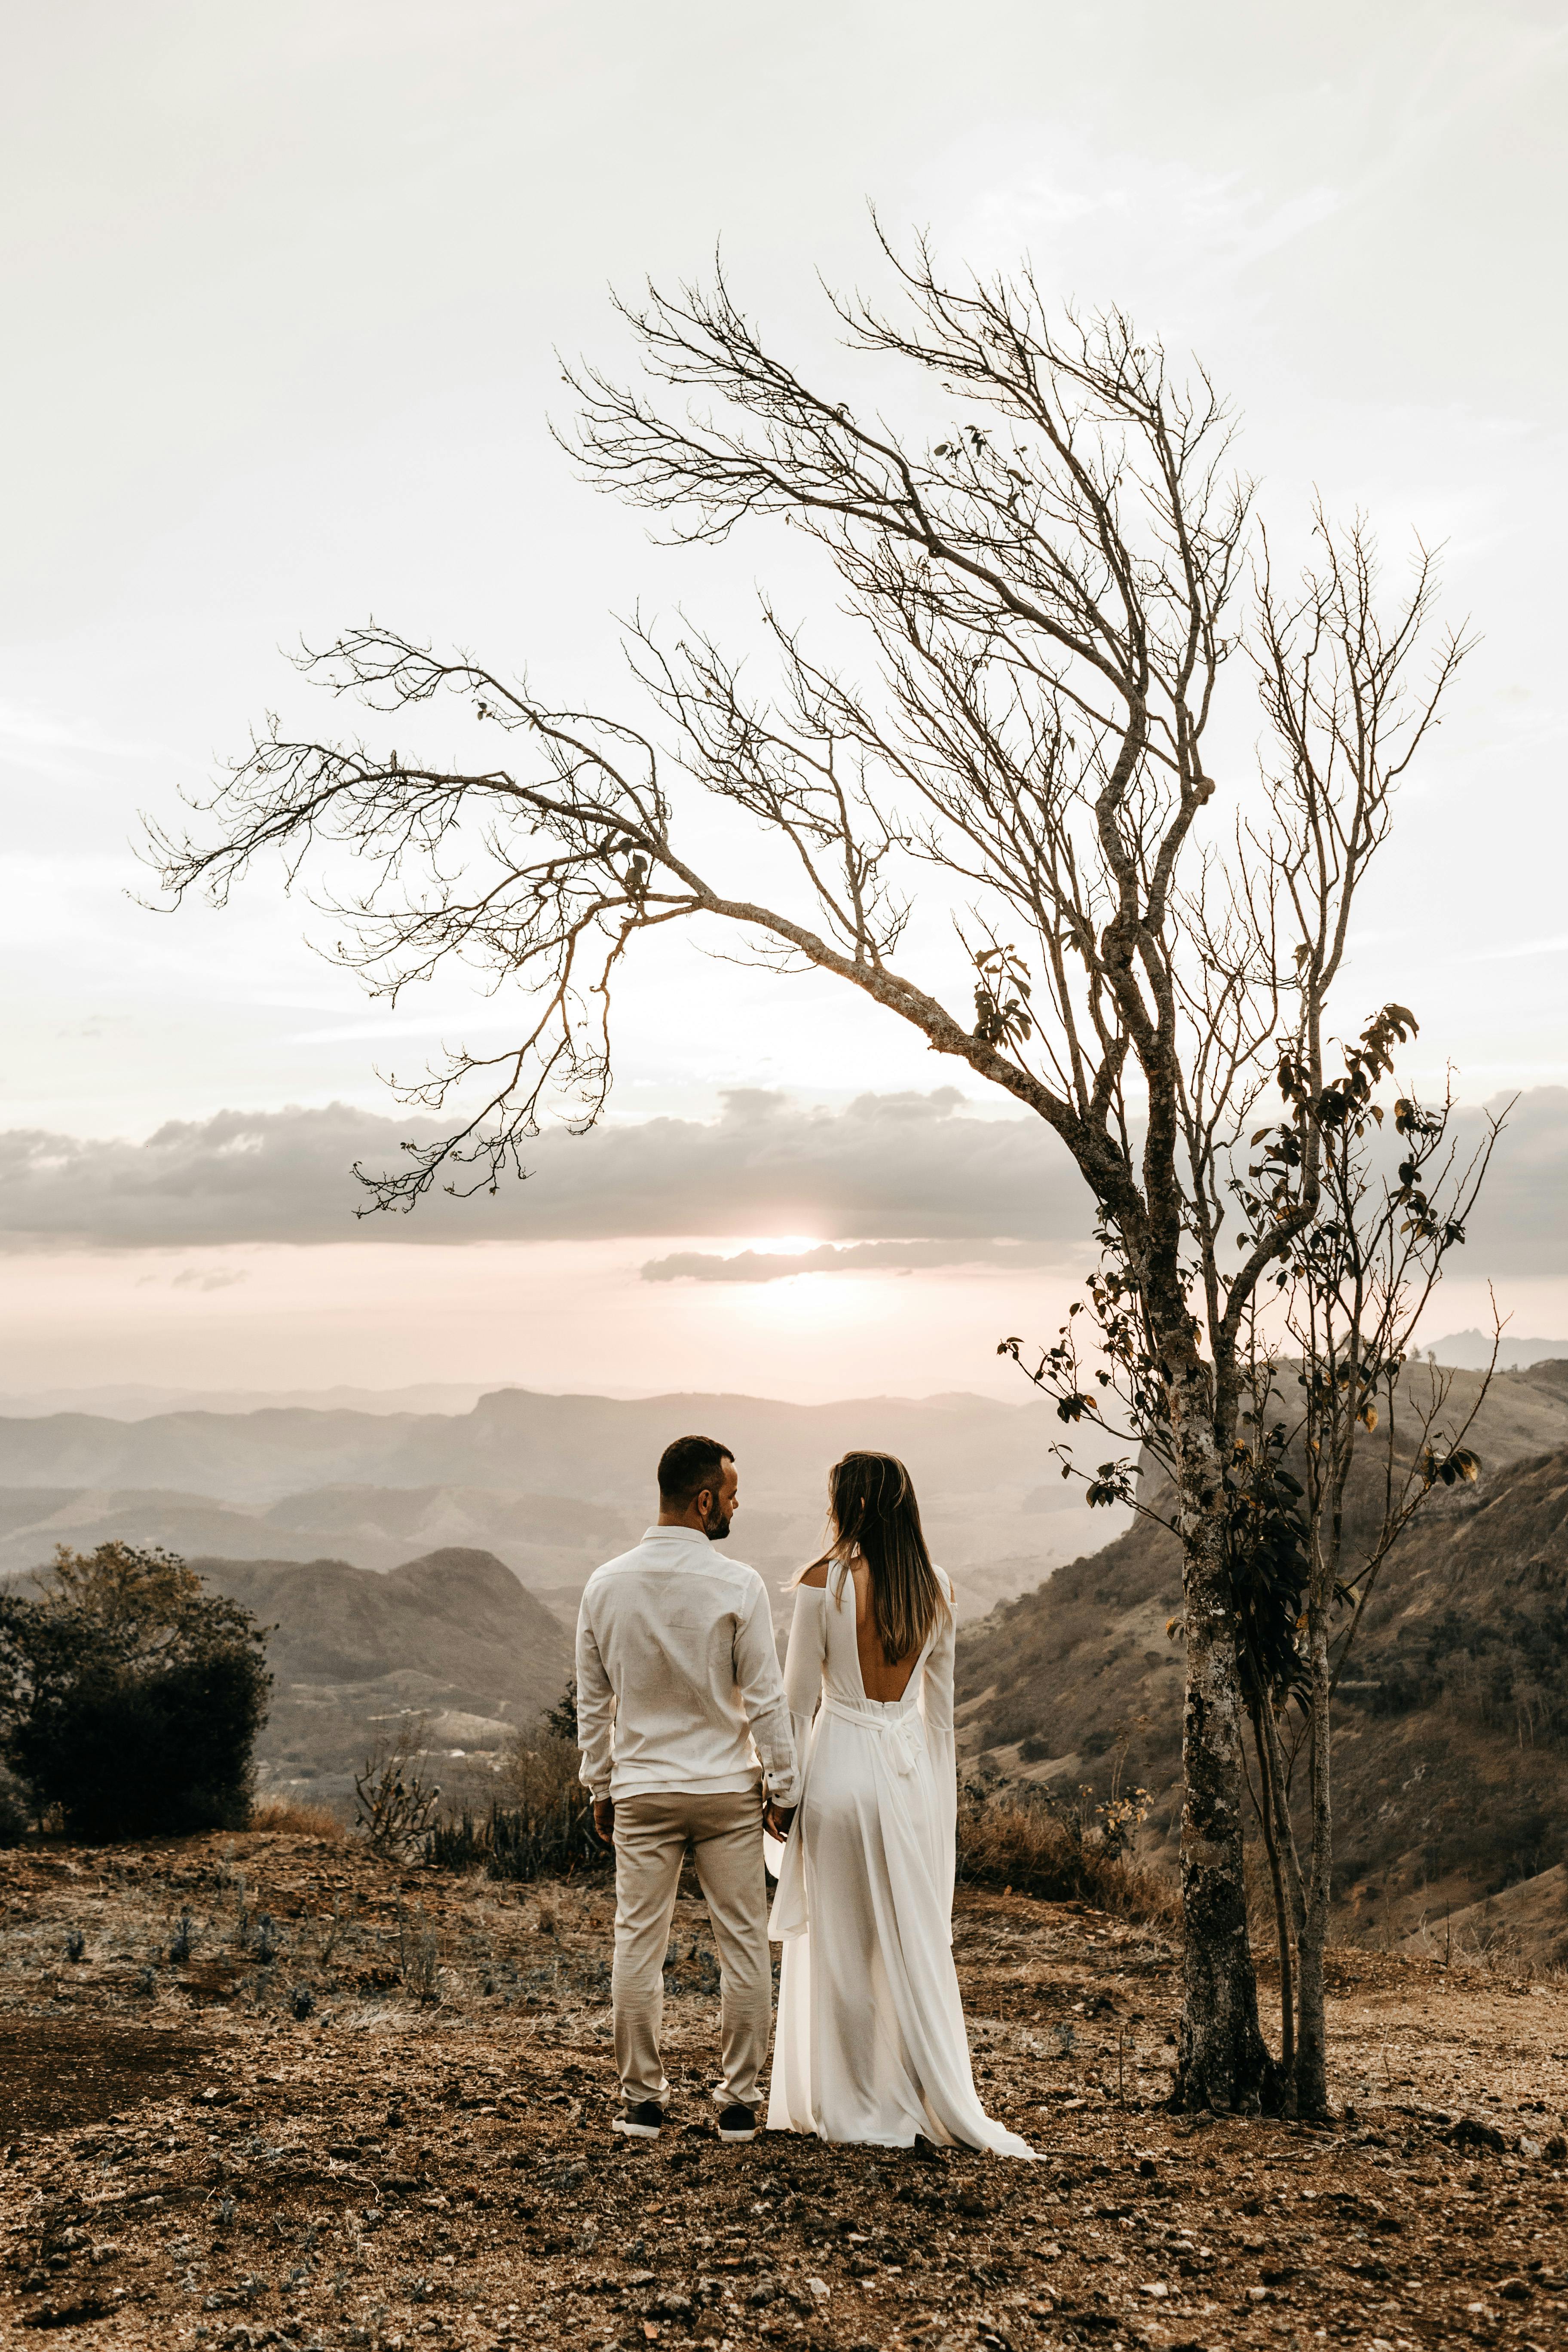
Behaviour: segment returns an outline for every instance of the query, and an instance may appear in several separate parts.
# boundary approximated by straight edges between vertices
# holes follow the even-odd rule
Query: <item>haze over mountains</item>
[[[305,1786],[340,1804],[349,1799],[352,1766],[404,1716],[426,1715],[437,1747],[489,1755],[558,1696],[567,1677],[577,1601],[593,1567],[635,1542],[654,1514],[657,1457],[673,1434],[705,1430],[735,1448],[742,1481],[732,1549],[779,1589],[821,1546],[827,1467],[852,1444],[884,1448],[907,1459],[916,1478],[934,1552],[952,1570],[968,1619],[1030,1585],[1102,1533],[1046,1454],[1055,1426],[1041,1405],[954,1396],[803,1407],[735,1396],[552,1396],[508,1389],[456,1413],[275,1407],[248,1412],[179,1411],[132,1420],[72,1412],[0,1420],[0,1572],[40,1569],[61,1543],[84,1550],[112,1538],[174,1549],[277,1630],[271,1640],[274,1703],[258,1750],[264,1786]]]
[[[1047,1407],[954,1395],[796,1406],[748,1397],[686,1395],[625,1400],[503,1390],[453,1413],[272,1406],[249,1412],[176,1411],[131,1420],[71,1412],[0,1420],[0,1570],[42,1567],[58,1541],[85,1549],[111,1536],[170,1546],[272,1626],[273,1708],[260,1748],[263,1783],[348,1802],[353,1766],[402,1720],[423,1716],[444,1777],[479,1769],[557,1696],[570,1671],[570,1632],[583,1583],[595,1564],[635,1540],[652,1514],[652,1466],[669,1434],[703,1428],[735,1447],[742,1475],[733,1549],[779,1588],[820,1545],[826,1467],[851,1444],[899,1453],[914,1471],[934,1552],[954,1572],[961,1603],[960,1700],[968,1753],[1056,1789],[1144,1785],[1155,1799],[1148,1832],[1174,1866],[1180,1763],[1181,1652],[1164,1630],[1181,1606],[1178,1548],[1160,1527],[1081,1508],[1047,1453],[1058,1428]],[[1471,1438],[1485,1465],[1479,1487],[1438,1497],[1390,1561],[1340,1701],[1336,1738],[1342,1899],[1357,1923],[1392,1932],[1505,1891],[1552,1867],[1568,1829],[1568,1360],[1499,1374]],[[1458,1372],[1455,1402],[1474,1396],[1476,1375]]]
[[[1104,1532],[1047,1456],[1056,1426],[1040,1402],[1010,1406],[965,1395],[795,1406],[749,1397],[687,1395],[626,1400],[509,1390],[485,1396],[466,1414],[368,1413],[281,1408],[247,1413],[177,1412],[131,1422],[73,1413],[0,1422],[0,1568],[29,1568],[47,1559],[57,1541],[82,1548],[113,1533],[195,1555],[262,1559],[339,1558],[363,1569],[388,1570],[415,1554],[451,1544],[491,1550],[568,1622],[592,1566],[636,1538],[654,1512],[654,1465],[669,1436],[703,1429],[735,1447],[742,1479],[734,1549],[775,1584],[812,1557],[820,1544],[828,1466],[854,1444],[899,1453],[915,1475],[933,1550],[957,1579],[967,1616],[1026,1586]]]

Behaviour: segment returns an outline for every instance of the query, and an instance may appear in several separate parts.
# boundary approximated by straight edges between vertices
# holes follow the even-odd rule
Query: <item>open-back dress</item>
[[[798,1587],[785,1666],[785,1689],[803,1769],[801,1801],[782,1856],[769,1935],[784,1946],[767,2126],[840,2141],[910,2147],[917,2137],[1031,2158],[1031,2147],[984,2114],[976,2095],[951,1941],[956,1822],[952,1613],[942,1610],[899,1701],[867,1698],[857,1644],[855,1591],[847,1568],[835,1564],[825,1587]]]

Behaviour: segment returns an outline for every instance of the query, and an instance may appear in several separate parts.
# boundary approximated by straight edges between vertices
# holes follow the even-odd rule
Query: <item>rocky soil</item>
[[[351,1842],[258,1833],[100,1851],[52,1844],[0,1855],[0,2343],[223,2347],[691,2347],[935,2352],[1079,2344],[1129,2346],[1556,2344],[1568,2309],[1567,1989],[1389,1955],[1340,1954],[1333,2006],[1336,2128],[1174,2117],[1163,2110],[1175,1990],[1171,1949],[1156,1934],[1082,1908],[963,1893],[955,1937],[983,2096],[1040,2151],[1036,2166],[957,2152],[843,2149],[779,2136],[722,2148],[710,2133],[716,1973],[700,1902],[681,1900],[668,1972],[672,2118],[657,2145],[611,2137],[607,1883],[518,1887],[385,1868]]]

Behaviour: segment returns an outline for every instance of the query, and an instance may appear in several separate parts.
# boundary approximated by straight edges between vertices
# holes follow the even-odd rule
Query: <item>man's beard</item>
[[[710,1509],[703,1521],[703,1531],[710,1541],[719,1542],[727,1538],[731,1527],[731,1519],[717,1502],[710,1503]]]

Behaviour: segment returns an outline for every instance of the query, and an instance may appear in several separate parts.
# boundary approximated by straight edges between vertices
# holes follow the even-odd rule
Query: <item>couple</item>
[[[722,2140],[754,2137],[771,2021],[770,1936],[784,1946],[767,2127],[882,2146],[961,2143],[1026,2158],[1034,2151],[983,2113],[974,2088],[951,1943],[956,1806],[952,1586],[930,1560],[908,1472],[891,1455],[851,1452],[829,1474],[829,1547],[799,1578],[782,1682],[766,1591],[757,1572],[721,1552],[737,1507],[738,1474],[728,1447],[691,1435],[667,1447],[658,1466],[659,1517],[637,1548],[596,1570],[583,1594],[576,1648],[579,1741],[597,1831],[616,1844],[616,1897],[613,1983],[615,2044],[624,2106],[613,2127],[632,2137],[657,2137],[669,2094],[660,2058],[664,1958],[688,1841],[713,1927],[721,1969],[721,2081],[714,2095]],[[784,1842],[771,1923],[764,1880],[764,1826]]]

